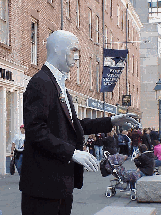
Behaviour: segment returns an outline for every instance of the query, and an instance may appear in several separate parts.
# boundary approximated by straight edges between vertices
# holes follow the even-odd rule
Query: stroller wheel
[[[136,200],[136,190],[134,188],[131,192],[131,199],[132,201]]]
[[[131,200],[134,201],[136,200],[136,195],[131,195]]]
[[[108,198],[112,196],[112,194],[111,189],[110,191],[106,191],[105,194],[106,197]]]

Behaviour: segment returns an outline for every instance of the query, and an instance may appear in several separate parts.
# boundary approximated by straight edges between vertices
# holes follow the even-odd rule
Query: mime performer
[[[23,110],[24,120],[24,124],[26,136],[20,181],[20,189],[22,192],[22,203],[21,201],[22,214],[31,215],[39,214],[54,215],[60,214],[63,215],[70,214],[73,200],[73,188],[81,189],[83,185],[83,166],[90,171],[98,171],[98,163],[95,157],[87,152],[83,152],[83,135],[102,133],[106,133],[111,131],[113,125],[121,125],[130,123],[134,125],[138,124],[129,114],[125,115],[120,115],[109,118],[109,117],[90,119],[86,118],[82,120],[78,120],[73,104],[72,99],[65,86],[66,75],[75,64],[74,55],[79,49],[79,43],[77,37],[73,34],[67,31],[59,30],[53,33],[48,37],[46,46],[47,50],[47,59],[40,71],[33,76],[29,82],[24,95],[24,106]]]

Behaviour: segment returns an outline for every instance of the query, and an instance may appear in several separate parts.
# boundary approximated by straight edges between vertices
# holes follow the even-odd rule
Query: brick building
[[[74,104],[79,118],[89,117],[94,118],[104,116],[103,103],[103,93],[100,93],[100,88],[102,75],[103,59],[103,47],[117,49],[126,49],[126,11],[127,13],[127,47],[129,51],[128,57],[127,84],[126,90],[126,69],[124,69],[119,81],[112,93],[105,93],[105,116],[109,116],[126,112],[127,107],[122,107],[122,94],[131,94],[132,98],[132,105],[129,110],[140,115],[140,87],[139,52],[139,42],[129,43],[131,41],[139,41],[141,23],[134,9],[129,1],[125,0],[88,0],[69,0],[63,1],[63,7],[61,7],[61,1],[57,0],[17,0],[13,1],[9,0],[0,0],[0,123],[0,147],[2,151],[0,151],[0,173],[5,174],[5,155],[10,152],[11,142],[15,133],[19,133],[19,127],[23,122],[23,115],[22,111],[23,103],[23,92],[29,80],[42,66],[46,59],[46,39],[52,32],[61,28],[61,20],[63,24],[63,29],[72,32],[78,37],[80,45],[80,49],[77,56],[77,63],[71,71],[66,82],[66,86],[73,97]],[[61,17],[61,8],[64,14]]]

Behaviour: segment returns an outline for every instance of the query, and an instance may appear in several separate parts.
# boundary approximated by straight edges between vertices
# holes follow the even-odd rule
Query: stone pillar
[[[97,116],[97,111],[96,110],[92,110],[92,119],[95,119]]]
[[[13,134],[12,138],[13,136],[14,138],[15,134],[19,134],[20,132],[20,125],[19,118],[20,120],[19,115],[19,106],[20,108],[19,103],[20,105],[19,91],[14,91],[13,96],[13,110],[12,115],[13,121],[13,125],[12,136]]]
[[[19,95],[19,124],[22,125],[23,123],[23,92],[20,92]]]
[[[86,117],[92,119],[92,110],[89,108],[87,108],[86,111]]]
[[[0,87],[0,174],[5,175],[6,173],[6,88],[4,87]]]

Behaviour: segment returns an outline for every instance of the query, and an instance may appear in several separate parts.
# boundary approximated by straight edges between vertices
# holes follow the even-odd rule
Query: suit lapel
[[[65,113],[65,114],[74,130],[75,130],[74,126],[71,119],[68,108],[64,99],[61,97],[62,93],[61,89],[58,84],[55,78],[52,73],[48,67],[44,65],[42,68],[43,71],[49,76],[53,83],[56,87],[58,91],[58,95],[60,102],[61,105],[63,110]]]

